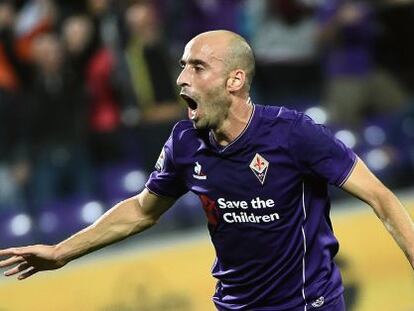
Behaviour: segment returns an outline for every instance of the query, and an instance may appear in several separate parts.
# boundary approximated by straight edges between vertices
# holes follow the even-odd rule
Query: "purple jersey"
[[[152,173],[146,185],[149,190],[158,195],[178,197],[188,191],[196,193],[200,198],[207,216],[209,229],[216,252],[216,259],[211,272],[218,281],[213,300],[219,310],[311,310],[316,307],[333,303],[341,296],[343,289],[339,271],[332,259],[338,251],[338,243],[334,236],[329,216],[330,206],[327,187],[328,183],[339,186],[346,180],[356,161],[355,154],[342,143],[334,138],[324,126],[316,124],[304,114],[281,107],[254,106],[253,113],[246,128],[235,141],[224,147],[218,145],[209,131],[195,129],[191,121],[181,121],[174,128],[164,147],[156,166],[157,170]]]

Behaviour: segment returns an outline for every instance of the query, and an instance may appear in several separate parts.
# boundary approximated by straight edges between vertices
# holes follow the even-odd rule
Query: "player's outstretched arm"
[[[57,269],[65,265],[72,260],[108,245],[124,239],[130,236],[145,230],[155,224],[163,213],[174,203],[174,199],[170,198],[157,196],[144,189],[139,195],[132,197],[121,202],[114,206],[98,219],[95,223],[56,245],[35,245],[23,247],[19,247],[0,250],[0,256],[9,256],[4,260],[0,262],[0,268],[11,267],[4,274],[9,276],[18,274],[18,279],[22,280],[40,271]]]
[[[414,268],[414,224],[408,213],[397,197],[374,176],[361,159],[358,158],[355,168],[342,187],[348,192],[370,205],[407,257],[412,267]]]

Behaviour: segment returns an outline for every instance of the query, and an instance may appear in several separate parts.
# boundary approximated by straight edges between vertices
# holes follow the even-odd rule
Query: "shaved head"
[[[213,42],[223,48],[223,58],[221,59],[225,64],[228,72],[238,69],[243,70],[246,74],[246,89],[248,92],[255,72],[255,61],[253,52],[250,46],[243,37],[233,32],[225,30],[215,30],[202,33],[193,38],[191,41],[200,40],[209,42]]]
[[[254,72],[254,56],[248,43],[238,34],[223,30],[203,32],[195,37],[186,44],[180,62],[182,69],[177,79],[177,85],[181,87],[180,95],[187,102],[189,118],[193,121],[194,126],[199,129],[210,129],[218,131],[227,125],[229,119],[235,119],[236,125],[240,120],[241,115],[247,123],[248,113],[252,111],[252,106],[249,99],[250,87]]]

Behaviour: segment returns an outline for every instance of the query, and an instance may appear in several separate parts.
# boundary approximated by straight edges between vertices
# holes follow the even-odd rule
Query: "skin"
[[[181,62],[183,69],[177,80],[178,85],[182,88],[182,94],[193,97],[198,103],[194,125],[198,128],[210,128],[219,143],[225,145],[233,141],[244,129],[253,110],[248,101],[248,94],[251,78],[251,64],[239,52],[236,46],[245,44],[235,35],[224,30],[200,34],[187,44]],[[8,276],[17,275],[19,280],[25,279],[40,271],[58,269],[73,260],[89,253],[143,231],[157,223],[159,217],[173,205],[175,199],[154,195],[145,188],[140,194],[120,202],[98,219],[95,223],[56,245],[35,245],[23,247],[16,247],[0,250],[0,256],[7,256],[0,264],[0,268],[9,268],[4,274]],[[362,160],[358,159],[356,165],[342,188],[349,193],[370,205],[407,257],[410,263],[414,268],[414,225],[407,212],[392,192],[388,189],[371,173]],[[202,60],[205,68],[197,69],[199,62],[195,60]],[[226,62],[227,57],[233,57],[231,62]],[[237,49],[231,48],[234,43]],[[243,65],[234,66],[238,62]]]
[[[207,128],[211,130],[219,144],[226,145],[235,139],[244,129],[252,112],[252,106],[248,103],[249,89],[248,66],[239,67],[233,63],[247,63],[244,55],[239,55],[233,45],[245,44],[242,39],[230,32],[222,31],[214,31],[198,35],[187,44],[180,62],[182,70],[177,79],[177,83],[181,88],[181,94],[184,98],[189,97],[197,102],[197,110],[189,109],[189,116],[195,127],[200,129]],[[228,59],[237,59],[230,63]]]

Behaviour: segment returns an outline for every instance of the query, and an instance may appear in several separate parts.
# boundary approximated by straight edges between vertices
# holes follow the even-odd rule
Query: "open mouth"
[[[180,94],[183,99],[187,102],[188,107],[192,110],[196,110],[198,105],[196,101],[189,96],[185,94]]]
[[[186,102],[188,106],[188,118],[195,121],[197,118],[197,112],[198,104],[194,99],[189,96],[185,94],[181,93],[180,95]]]

